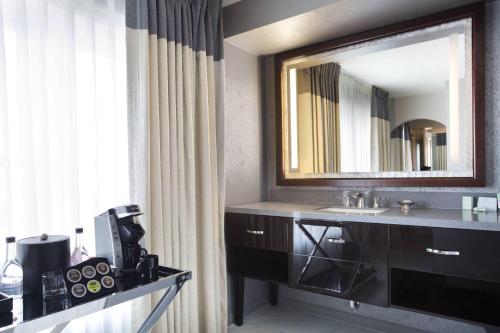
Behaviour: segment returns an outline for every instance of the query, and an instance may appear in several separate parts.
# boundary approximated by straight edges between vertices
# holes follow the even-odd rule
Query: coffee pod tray
[[[79,264],[61,269],[62,274],[64,278],[68,295],[72,305],[78,304],[102,297],[103,296],[111,294],[117,291],[117,288],[114,274],[107,258],[101,257],[93,257]]]

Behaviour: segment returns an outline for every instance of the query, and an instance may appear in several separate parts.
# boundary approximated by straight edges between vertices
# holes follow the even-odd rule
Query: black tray
[[[13,316],[12,312],[8,312],[10,313],[0,314],[0,327],[8,326],[13,324]]]
[[[10,297],[0,292],[0,314],[7,314],[11,312],[13,308],[13,299]]]
[[[161,266],[158,266],[158,275],[161,277],[167,277],[174,274],[180,273],[183,271],[176,269],[172,268],[163,266],[159,265]]]

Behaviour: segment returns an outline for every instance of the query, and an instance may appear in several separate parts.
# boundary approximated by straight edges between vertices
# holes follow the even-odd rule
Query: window
[[[40,0],[35,1],[1,0],[0,43],[0,192],[0,209],[1,233],[25,237],[43,232],[73,235],[73,228],[79,225],[87,227],[85,233],[89,247],[93,248],[93,217],[110,206],[128,202],[128,177],[126,91],[125,36],[124,12],[115,10],[118,4],[111,1],[62,1]]]
[[[125,17],[123,0],[74,0],[70,1],[50,0],[1,0],[0,6],[0,241],[9,234],[20,238],[38,235],[42,233],[71,235],[73,241],[75,226],[84,227],[84,241],[89,252],[94,253],[93,217],[106,209],[129,201],[126,90]],[[86,325],[94,331],[125,331],[130,328],[123,322],[111,324],[99,321],[94,321],[72,329],[85,330]],[[1,245],[0,254],[4,258],[4,246]]]

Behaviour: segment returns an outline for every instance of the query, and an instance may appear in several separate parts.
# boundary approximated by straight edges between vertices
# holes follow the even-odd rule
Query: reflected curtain
[[[371,131],[370,127],[371,105],[371,99],[372,87],[364,83],[341,70],[339,84],[339,108],[340,120],[341,168],[341,172],[369,172],[371,163],[370,156],[370,139]]]
[[[375,86],[372,87],[371,108],[371,172],[390,171],[390,122],[388,102],[389,93]]]
[[[187,283],[155,327],[155,332],[225,332],[227,328],[226,275],[223,227],[224,201],[224,142],[223,83],[224,73],[223,50],[222,9],[221,0],[127,0],[127,45],[129,93],[129,125],[132,199],[145,209],[146,248],[159,255],[161,264],[191,270],[194,278]],[[154,294],[152,304],[156,303],[161,295]]]
[[[339,84],[340,66],[334,62],[297,70],[297,87],[298,95],[297,99],[298,109],[299,167],[300,173],[332,173],[339,172],[341,160],[340,149],[339,94]]]
[[[446,133],[432,133],[432,170],[447,170],[447,146]]]
[[[411,136],[411,131],[408,123],[400,125],[391,132],[391,171],[412,171],[413,169],[412,155]]]

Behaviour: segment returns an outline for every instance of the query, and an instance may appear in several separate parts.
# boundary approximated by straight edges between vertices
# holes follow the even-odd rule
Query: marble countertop
[[[259,202],[257,203],[238,205],[226,207],[226,212],[235,213],[290,217],[298,219],[316,219],[325,220],[391,224],[399,225],[422,226],[492,231],[500,231],[500,216],[495,212],[474,212],[465,210],[451,209],[430,209],[416,208],[404,213],[398,208],[392,208],[387,211],[377,214],[324,212],[317,210],[330,206],[326,205],[293,203],[269,202]]]

